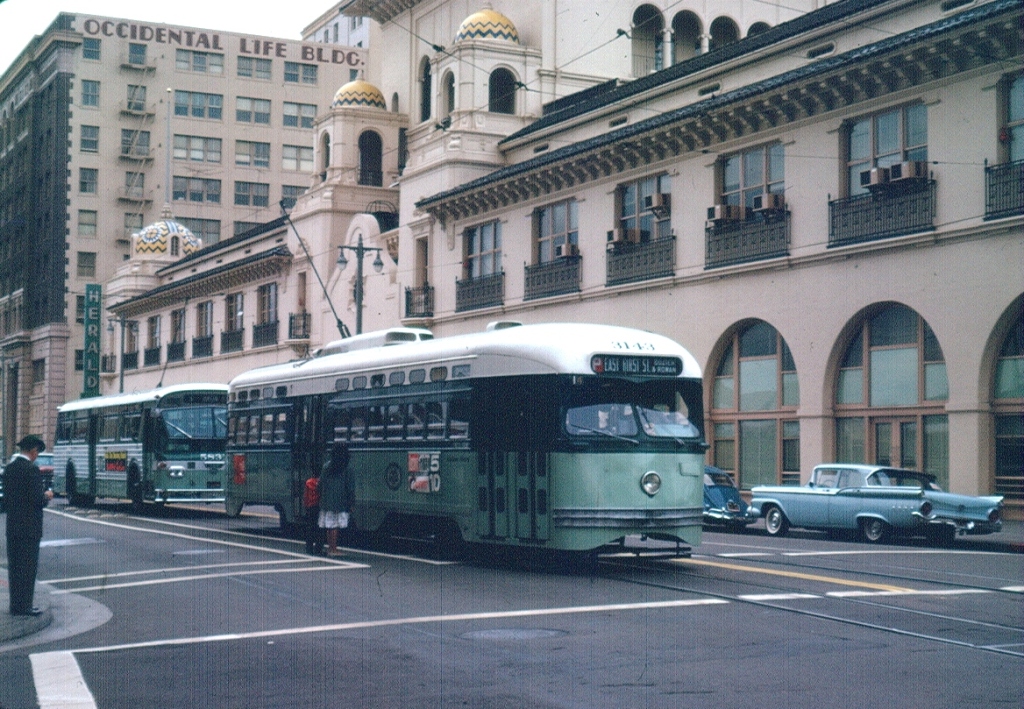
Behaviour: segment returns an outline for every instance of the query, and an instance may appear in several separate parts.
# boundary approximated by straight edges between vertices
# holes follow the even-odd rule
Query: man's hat
[[[46,447],[44,442],[40,437],[33,435],[26,436],[17,443],[18,450],[28,450],[35,449],[40,452],[44,451]]]

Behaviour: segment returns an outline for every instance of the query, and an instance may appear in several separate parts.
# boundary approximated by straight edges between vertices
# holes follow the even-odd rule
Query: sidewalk
[[[35,605],[44,612],[38,617],[15,617],[8,614],[9,600],[7,580],[6,555],[0,556],[0,648],[6,643],[43,630],[54,621],[48,589],[45,585],[38,584],[34,598]],[[1024,553],[1024,522],[1004,520],[1002,532],[992,535],[959,537],[953,547],[981,551],[995,551],[1017,553]]]

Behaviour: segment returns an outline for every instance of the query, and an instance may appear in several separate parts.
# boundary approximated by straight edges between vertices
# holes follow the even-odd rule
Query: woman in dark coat
[[[348,526],[350,509],[352,505],[352,498],[350,478],[348,467],[349,461],[349,450],[344,444],[336,443],[332,447],[331,455],[321,474],[319,486],[320,494],[320,507],[319,526],[327,530],[328,555],[337,555],[338,530]]]

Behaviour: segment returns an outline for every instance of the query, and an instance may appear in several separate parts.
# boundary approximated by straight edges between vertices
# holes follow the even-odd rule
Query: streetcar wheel
[[[776,506],[772,506],[765,512],[765,525],[767,533],[772,536],[782,536],[786,535],[789,529],[789,522],[782,510]]]
[[[231,500],[225,500],[225,511],[227,516],[235,518],[240,516],[243,506],[242,502]]]
[[[132,463],[129,467],[127,477],[127,489],[133,512],[140,513],[144,510],[144,501],[143,488],[141,478],[141,474],[136,464]]]
[[[872,543],[878,543],[885,539],[888,533],[888,525],[881,520],[873,518],[868,518],[861,521],[860,526],[862,535],[865,540]]]

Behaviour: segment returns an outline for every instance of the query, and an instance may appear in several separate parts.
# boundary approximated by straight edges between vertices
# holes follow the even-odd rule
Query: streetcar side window
[[[347,441],[349,438],[349,431],[351,424],[351,414],[349,410],[345,409],[340,409],[333,412],[334,418],[334,424],[333,428],[334,434],[333,441]]]
[[[229,442],[236,443],[238,442],[236,437],[238,426],[239,417],[236,415],[232,415],[228,421],[228,429],[227,438]]]
[[[369,408],[369,422],[367,440],[376,441],[384,440],[385,407],[379,407],[375,406]]]
[[[444,439],[445,431],[444,420],[445,422],[444,404],[440,402],[428,402],[426,406],[427,438],[433,440]]]
[[[401,440],[404,436],[405,421],[404,412],[404,407],[397,404],[392,404],[387,407],[387,430],[386,435],[388,439],[395,440]]]
[[[248,418],[248,432],[247,443],[258,443],[260,438],[260,416],[257,414],[251,414]]]
[[[360,407],[352,411],[350,435],[351,440],[356,441],[366,440],[366,429],[369,411],[367,407]]]
[[[264,444],[268,444],[272,442],[273,436],[275,429],[275,417],[272,411],[263,414],[263,423],[261,431],[260,443]]]
[[[66,443],[71,440],[73,431],[73,416],[67,413],[59,413],[56,434],[56,441],[59,443]]]
[[[119,416],[116,413],[103,416],[101,420],[99,435],[99,440],[104,441],[115,441],[118,435]]]
[[[72,437],[75,442],[84,442],[88,435],[88,412],[80,412],[75,415],[73,426],[73,430]]]
[[[122,419],[123,427],[120,432],[120,436],[121,440],[130,441],[140,441],[141,413],[136,411],[125,414]]]
[[[288,439],[288,417],[287,412],[282,411],[277,413],[273,431],[273,443],[285,443]]]
[[[426,432],[425,424],[427,415],[426,412],[426,405],[422,403],[414,403],[409,405],[409,409],[406,432],[407,438],[413,440],[424,439]]]
[[[448,408],[449,424],[449,437],[453,440],[466,440],[469,436],[470,402],[469,398],[456,398],[450,404]]]

